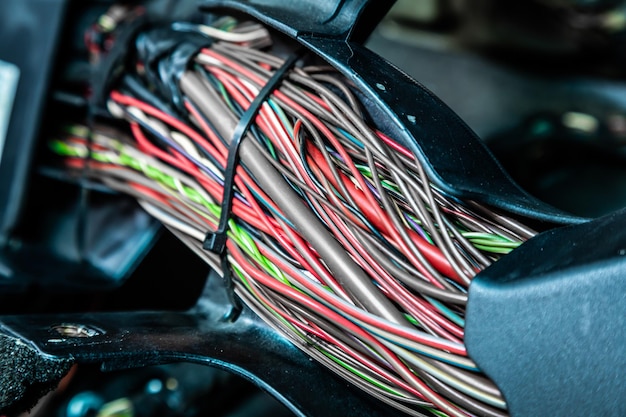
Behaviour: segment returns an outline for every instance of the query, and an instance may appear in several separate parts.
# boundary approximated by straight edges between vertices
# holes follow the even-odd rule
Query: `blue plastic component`
[[[626,410],[626,292],[626,209],[586,224],[548,231],[535,237],[478,275],[471,284],[466,315],[465,342],[471,357],[502,391],[512,417],[559,416],[626,416]]]

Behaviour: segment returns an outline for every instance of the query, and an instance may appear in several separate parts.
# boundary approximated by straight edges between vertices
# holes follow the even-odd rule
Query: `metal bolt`
[[[60,335],[67,338],[88,338],[100,335],[104,333],[103,331],[93,327],[79,324],[61,324],[50,327],[51,329]]]

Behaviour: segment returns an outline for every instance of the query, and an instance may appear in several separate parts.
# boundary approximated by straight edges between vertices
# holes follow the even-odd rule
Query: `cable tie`
[[[289,56],[266,83],[241,117],[234,131],[228,147],[228,156],[224,176],[224,188],[219,221],[217,230],[207,232],[203,244],[203,249],[220,255],[224,282],[228,296],[233,308],[227,318],[234,321],[242,309],[242,304],[234,292],[234,286],[231,275],[229,263],[226,254],[226,246],[228,225],[231,215],[234,194],[236,169],[239,163],[239,149],[242,142],[263,105],[278,86],[288,72],[295,64],[302,54],[300,50]]]

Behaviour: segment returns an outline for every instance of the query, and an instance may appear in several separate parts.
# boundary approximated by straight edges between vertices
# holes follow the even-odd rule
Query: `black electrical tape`
[[[131,50],[128,46],[141,30],[150,24],[148,17],[144,15],[138,17],[132,21],[121,30],[119,32],[112,48],[104,57],[102,61],[92,73],[92,99],[94,104],[100,106],[104,106],[108,98],[110,87],[120,74],[119,68],[124,65]]]
[[[182,75],[186,70],[192,58],[202,49],[211,45],[213,40],[206,36],[196,32],[176,30],[177,25],[157,28],[141,33],[135,43],[139,60],[145,65],[147,78],[156,86],[163,97],[167,97],[169,102],[173,103],[176,109],[183,114],[187,114],[182,96],[177,86]]]
[[[154,93],[144,86],[143,82],[136,75],[128,73],[124,75],[120,81],[120,90],[126,90],[134,96],[156,108],[168,115],[175,117],[177,116],[170,106],[166,102],[162,100]]]
[[[203,248],[221,256],[221,263],[224,276],[224,281],[228,296],[233,308],[227,318],[234,321],[242,309],[241,302],[234,293],[234,285],[230,273],[230,267],[225,253],[228,227],[228,223],[231,213],[234,194],[234,181],[239,160],[238,156],[240,144],[250,128],[261,107],[282,80],[286,74],[295,64],[301,55],[300,50],[287,58],[263,87],[239,120],[228,147],[228,157],[224,177],[224,189],[218,226],[215,232],[207,232],[203,244]]]

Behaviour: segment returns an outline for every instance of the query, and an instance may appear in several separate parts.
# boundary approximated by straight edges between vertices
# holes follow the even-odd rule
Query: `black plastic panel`
[[[200,2],[205,8],[223,8],[241,10],[261,20],[293,38],[304,36],[310,36],[362,42],[368,37],[372,30],[388,12],[395,0],[376,1],[366,0],[307,0],[301,1],[263,0],[205,0]]]
[[[365,104],[377,127],[411,150],[422,163],[432,182],[446,193],[461,198],[474,199],[526,217],[557,224],[581,223],[585,220],[554,208],[532,197],[515,184],[486,147],[469,127],[447,106],[427,89],[390,63],[361,45],[367,34],[371,32],[392,3],[363,0],[355,2],[335,0],[298,2],[299,13],[293,3],[271,0],[204,0],[200,2],[207,11],[216,8],[228,8],[246,13],[268,25],[296,39],[340,71],[367,96]],[[335,10],[326,21],[315,20],[316,24],[309,24],[308,16],[327,16],[331,10]],[[350,21],[354,30],[348,27]]]
[[[33,316],[7,316],[0,318],[0,332],[18,337],[37,348],[44,357],[69,358],[79,364],[100,364],[103,370],[125,369],[172,362],[193,362],[224,369],[252,382],[273,396],[299,417],[343,416],[378,417],[397,415],[398,411],[370,397],[344,380],[332,374],[267,325],[246,307],[235,323],[222,320],[230,306],[224,304],[223,290],[219,288],[219,278],[215,274],[208,284],[204,296],[195,308],[187,312],[165,312],[103,313]],[[61,324],[68,325],[76,324],[95,332],[94,337],[61,337],[53,328]]]
[[[626,267],[626,209],[586,224],[549,231],[535,237],[477,276],[470,286],[469,301],[466,314],[465,341],[469,354],[503,391],[512,417],[557,416],[626,416],[626,385],[624,381],[626,368]]]
[[[0,17],[0,59],[16,66],[20,72],[18,85],[9,121],[7,133],[0,162],[0,244],[6,239],[19,214],[29,171],[35,142],[44,105],[46,101],[48,84],[54,67],[54,57],[62,26],[67,0],[2,0]]]

